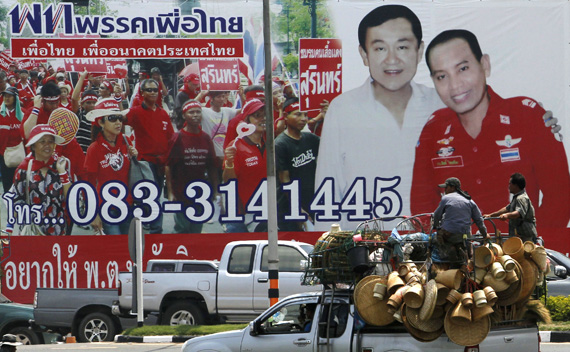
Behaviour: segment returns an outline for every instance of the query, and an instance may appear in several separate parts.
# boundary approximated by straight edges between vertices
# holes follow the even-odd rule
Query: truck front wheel
[[[192,303],[180,302],[174,304],[167,308],[163,316],[162,323],[164,325],[169,325],[173,326],[180,325],[204,325],[204,317],[202,312],[200,308]]]
[[[80,342],[92,342],[113,341],[116,332],[116,328],[111,317],[105,314],[99,313],[90,313],[80,321],[78,338]]]
[[[20,326],[21,327],[15,327],[9,330],[7,333],[15,335],[17,338],[18,342],[20,342],[24,345],[33,345],[41,343],[39,338],[34,331],[30,330],[29,328]]]

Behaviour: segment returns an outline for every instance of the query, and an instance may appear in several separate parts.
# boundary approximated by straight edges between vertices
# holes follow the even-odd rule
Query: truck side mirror
[[[259,335],[259,329],[258,322],[254,320],[255,321],[250,322],[249,327],[250,331],[249,332],[250,336],[255,336]]]
[[[560,265],[556,265],[554,268],[554,274],[560,278],[562,279],[566,279],[567,275],[567,271],[565,267]]]

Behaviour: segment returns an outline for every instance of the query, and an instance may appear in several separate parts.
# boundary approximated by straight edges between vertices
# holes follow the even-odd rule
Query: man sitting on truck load
[[[434,228],[437,229],[436,246],[438,247],[440,258],[445,261],[450,263],[450,268],[457,268],[466,263],[467,256],[466,254],[467,248],[465,240],[471,229],[471,218],[475,222],[479,229],[481,234],[487,239],[489,238],[481,213],[477,205],[466,192],[461,189],[461,183],[458,178],[452,177],[446,180],[444,184],[440,184],[439,187],[444,188],[445,192],[438,207],[434,212],[433,217]]]

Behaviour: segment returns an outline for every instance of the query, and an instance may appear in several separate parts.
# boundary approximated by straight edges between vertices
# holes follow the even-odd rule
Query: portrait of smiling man
[[[401,5],[384,5],[374,9],[362,19],[358,28],[359,52],[364,65],[368,67],[370,75],[361,86],[342,94],[333,100],[327,112],[320,143],[315,185],[316,191],[327,180],[332,179],[332,190],[336,202],[341,202],[345,196],[352,194],[350,190],[365,188],[367,208],[360,213],[342,213],[341,228],[352,229],[362,221],[374,217],[391,216],[409,213],[409,205],[402,199],[407,199],[410,189],[415,145],[422,129],[430,114],[443,106],[434,89],[412,82],[423,54],[422,29],[419,19],[409,8]],[[317,230],[327,230],[333,221],[317,218]]]
[[[493,211],[509,200],[509,192],[503,181],[516,172],[526,175],[526,190],[532,202],[539,205],[536,209],[537,225],[543,224],[549,227],[567,227],[570,216],[568,197],[570,190],[570,179],[567,158],[562,142],[558,141],[550,127],[544,125],[545,110],[534,99],[526,97],[501,98],[486,82],[491,73],[491,60],[488,54],[483,54],[476,36],[467,30],[447,30],[435,37],[426,49],[426,60],[433,82],[438,94],[447,107],[434,113],[422,131],[416,150],[411,197],[411,209],[413,213],[428,212],[438,204],[440,196],[437,184],[439,180],[453,176],[462,179],[472,195],[477,197],[479,207],[485,212]]]

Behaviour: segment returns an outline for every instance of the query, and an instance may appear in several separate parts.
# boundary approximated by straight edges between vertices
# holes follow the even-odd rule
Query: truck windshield
[[[301,265],[301,261],[307,259],[297,248],[281,245],[280,244],[278,248],[279,262],[279,272],[298,272],[303,271]],[[265,246],[263,250],[262,255],[261,271],[268,271],[268,246]]]
[[[312,252],[314,248],[314,246],[310,245],[301,245],[301,248],[308,254],[312,253]]]

